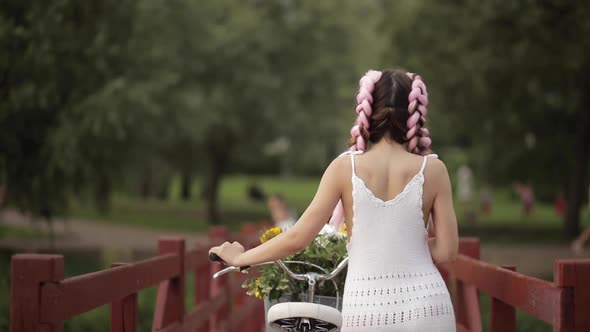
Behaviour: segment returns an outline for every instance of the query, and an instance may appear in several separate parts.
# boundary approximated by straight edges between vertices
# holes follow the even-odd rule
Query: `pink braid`
[[[373,97],[372,95],[376,82],[381,78],[382,72],[380,71],[370,70],[359,80],[359,91],[356,97],[357,106],[356,106],[355,111],[358,115],[355,125],[351,129],[351,135],[356,141],[355,145],[351,146],[350,151],[366,151],[366,143],[361,132],[360,127],[361,123],[368,132],[370,126],[370,122],[369,120],[372,113],[372,109],[371,105],[373,101]]]
[[[370,117],[372,113],[373,93],[375,85],[382,75],[382,71],[369,70],[359,81],[359,91],[356,97],[357,107],[356,105],[355,111],[358,115],[354,125],[351,129],[350,133],[352,138],[356,139],[356,143],[350,147],[349,151],[365,151],[367,143],[362,136],[360,124],[369,132],[370,122]],[[340,228],[344,220],[344,208],[341,200],[340,200],[334,210],[329,223],[337,229]]]
[[[420,120],[424,121],[427,113],[428,97],[426,86],[419,75],[412,73],[406,73],[412,80],[412,89],[408,97],[409,102],[408,111],[411,114],[407,122],[408,131],[406,136],[409,141],[409,151],[418,154],[426,154],[432,142],[429,136],[429,131],[425,128],[421,128],[418,124]]]

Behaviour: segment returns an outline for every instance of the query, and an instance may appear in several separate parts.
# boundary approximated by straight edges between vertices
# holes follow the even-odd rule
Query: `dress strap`
[[[343,153],[338,157],[346,155],[350,155],[351,159],[352,175],[354,178],[356,175],[355,170],[355,166],[354,155],[361,154],[365,151],[347,151]]]
[[[424,170],[426,166],[427,162],[427,161],[429,157],[438,158],[438,155],[434,154],[428,154],[430,155],[425,155],[423,161],[421,168],[419,172],[419,174],[423,173]]]

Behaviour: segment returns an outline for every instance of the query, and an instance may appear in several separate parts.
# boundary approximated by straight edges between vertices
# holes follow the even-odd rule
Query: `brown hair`
[[[408,138],[407,135],[409,129],[407,124],[410,114],[408,110],[409,102],[409,95],[412,89],[412,84],[415,74],[410,75],[405,71],[396,69],[394,70],[383,70],[381,77],[375,84],[374,90],[372,93],[373,98],[372,109],[372,113],[369,119],[369,130],[366,129],[362,123],[359,123],[359,129],[364,140],[375,144],[384,138],[390,139],[400,144],[406,144],[412,137]],[[417,124],[418,129],[414,135],[420,137],[424,135],[422,128],[426,128],[426,120],[421,116]],[[430,152],[430,148],[418,143],[417,148],[417,153],[422,154]],[[356,138],[351,138],[348,146],[352,146],[356,144]]]

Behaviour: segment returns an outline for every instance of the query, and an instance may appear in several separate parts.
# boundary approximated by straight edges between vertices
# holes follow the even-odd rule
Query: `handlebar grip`
[[[209,260],[214,261],[216,261],[224,263],[223,259],[220,258],[217,254],[213,253],[209,253]]]
[[[226,265],[227,265],[223,259],[216,254],[214,253],[209,253],[209,260],[214,261],[220,262]],[[244,267],[240,267],[240,271],[242,271],[246,270],[250,268],[250,266],[242,266]]]

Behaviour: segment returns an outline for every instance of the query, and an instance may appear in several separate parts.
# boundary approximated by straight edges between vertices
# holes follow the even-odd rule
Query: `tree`
[[[362,50],[372,39],[358,39],[372,29],[371,24],[362,24],[358,9],[373,10],[371,6],[358,4],[353,1],[298,2],[218,1],[206,4],[183,0],[142,4],[137,39],[147,56],[139,63],[150,81],[164,81],[153,95],[152,100],[157,107],[166,110],[166,122],[171,130],[163,130],[167,158],[189,178],[196,164],[204,164],[204,188],[209,220],[219,222],[218,189],[222,178],[232,164],[246,154],[261,154],[262,146],[271,139],[284,136],[297,143],[290,154],[300,157],[310,155],[303,146],[314,144],[325,153],[327,147],[346,136],[335,134],[340,132],[342,121],[336,120],[345,110],[344,105],[349,105],[360,72],[359,65],[373,58]]]
[[[98,192],[110,191],[109,177],[103,172],[109,172],[108,157],[116,137],[109,141],[85,140],[83,134],[89,137],[93,134],[82,131],[76,126],[93,128],[95,132],[119,127],[109,111],[83,109],[97,92],[107,90],[116,83],[116,78],[124,72],[126,62],[130,59],[125,47],[133,19],[134,1],[56,1],[39,2],[23,1],[4,1],[0,6],[0,40],[4,46],[0,53],[0,156],[5,166],[3,170],[9,199],[19,207],[48,218],[65,210],[69,196],[79,182],[87,182],[94,178],[99,179],[94,183]],[[84,152],[92,153],[95,159],[83,160]]]
[[[422,68],[429,82],[435,106],[453,125],[446,138],[452,141],[465,141],[478,161],[481,170],[488,175],[488,179],[498,183],[507,183],[515,179],[531,181],[543,195],[555,195],[561,187],[567,190],[568,210],[563,232],[570,238],[579,232],[579,214],[590,165],[590,117],[583,107],[589,100],[585,88],[590,62],[584,54],[590,49],[590,43],[577,37],[588,34],[590,13],[588,4],[580,2],[544,1],[485,2],[465,0],[445,3],[427,0],[415,9],[414,20],[403,26],[389,27],[398,55],[416,67]]]
[[[239,1],[225,0],[202,2],[189,0],[151,1],[89,1],[54,0],[41,3],[22,1],[7,1],[0,5],[0,41],[5,45],[0,52],[0,108],[0,163],[10,196],[20,208],[52,215],[66,211],[69,197],[90,191],[103,211],[108,211],[110,194],[121,182],[138,173],[149,182],[164,182],[172,170],[182,173],[185,193],[188,197],[192,175],[200,172],[204,181],[209,220],[219,221],[218,190],[222,177],[231,169],[237,169],[251,155],[260,155],[254,162],[263,163],[269,161],[260,151],[268,141],[284,136],[293,143],[284,164],[320,165],[345,139],[345,130],[352,118],[352,101],[358,78],[381,53],[379,37],[373,33],[380,14],[374,4],[354,1]]]

